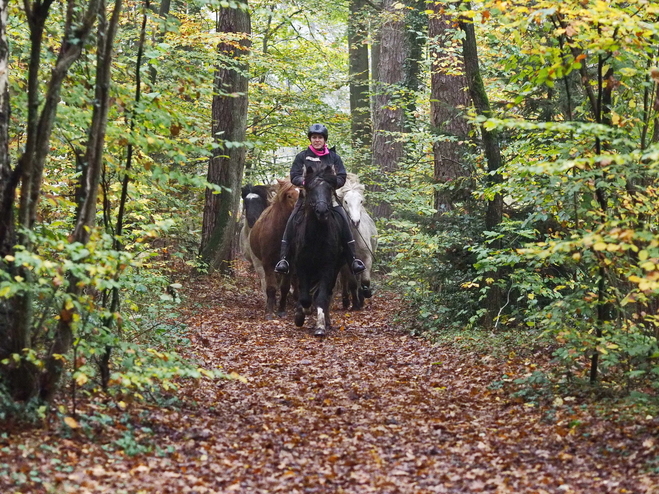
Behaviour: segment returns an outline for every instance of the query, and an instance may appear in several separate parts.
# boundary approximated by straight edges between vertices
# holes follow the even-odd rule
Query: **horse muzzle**
[[[328,203],[324,202],[318,202],[314,207],[314,212],[318,221],[325,222],[329,219],[330,212],[330,208]]]

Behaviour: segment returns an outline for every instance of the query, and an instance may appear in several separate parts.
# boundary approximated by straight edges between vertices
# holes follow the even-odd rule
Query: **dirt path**
[[[261,493],[466,493],[470,492],[529,493],[657,493],[658,477],[645,471],[657,455],[656,418],[640,423],[618,423],[594,418],[587,409],[569,401],[542,410],[509,400],[503,392],[489,388],[505,372],[512,376],[525,372],[525,362],[499,363],[472,355],[456,354],[396,330],[391,324],[393,313],[402,308],[390,295],[380,292],[363,312],[334,311],[334,332],[322,341],[294,327],[291,320],[263,322],[261,299],[254,296],[255,280],[248,279],[247,288],[220,289],[200,283],[195,289],[198,299],[188,315],[195,355],[209,366],[221,366],[228,372],[236,372],[248,380],[209,382],[182,391],[186,404],[181,408],[145,408],[132,410],[134,423],[130,425],[137,445],[151,445],[150,451],[130,456],[108,452],[107,440],[89,440],[80,435],[62,440],[54,433],[30,434],[6,440],[0,462],[14,461],[6,471],[14,474],[27,466],[40,472],[40,480],[30,492]],[[54,457],[73,465],[71,472],[47,466]],[[7,460],[20,441],[24,460]],[[42,448],[44,444],[53,445],[50,453]]]

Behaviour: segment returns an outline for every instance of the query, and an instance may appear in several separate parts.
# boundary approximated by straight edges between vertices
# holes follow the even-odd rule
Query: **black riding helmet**
[[[307,134],[308,138],[310,138],[312,134],[317,134],[322,135],[325,139],[327,142],[328,138],[328,129],[322,124],[312,124],[309,128]]]

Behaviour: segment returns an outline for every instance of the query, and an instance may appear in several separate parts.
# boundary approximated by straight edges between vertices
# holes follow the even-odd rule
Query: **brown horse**
[[[254,257],[260,262],[261,266],[255,266],[257,273],[263,277],[261,284],[265,291],[266,299],[266,318],[272,320],[276,301],[276,291],[279,286],[280,292],[280,299],[277,313],[280,317],[285,315],[287,295],[290,289],[290,275],[277,275],[274,270],[275,265],[279,259],[281,241],[289,217],[299,197],[299,190],[288,180],[278,180],[278,189],[271,203],[260,216],[254,225],[249,236],[251,249]]]

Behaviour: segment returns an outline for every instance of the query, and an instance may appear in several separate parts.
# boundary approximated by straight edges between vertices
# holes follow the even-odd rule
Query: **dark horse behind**
[[[306,315],[311,314],[312,303],[316,309],[315,335],[322,336],[330,329],[330,305],[332,301],[332,293],[338,274],[345,259],[340,238],[341,226],[341,219],[333,209],[332,202],[337,181],[333,166],[319,163],[305,166],[305,199],[303,207],[297,214],[292,256],[293,273],[298,277],[299,297],[295,314],[295,324],[299,327],[303,326]]]

